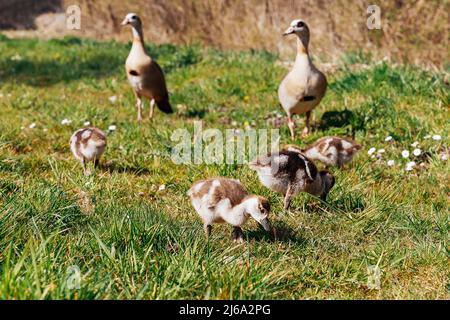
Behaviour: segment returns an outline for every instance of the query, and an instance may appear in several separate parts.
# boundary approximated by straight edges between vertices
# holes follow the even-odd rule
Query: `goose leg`
[[[293,119],[291,114],[289,114],[288,117],[288,126],[290,131],[291,137],[294,141],[295,137],[295,123]]]
[[[152,119],[153,117],[154,111],[155,101],[153,98],[150,102],[150,108],[149,115],[149,119]]]
[[[288,210],[290,206],[292,195],[293,193],[291,184],[289,184],[287,191],[285,195],[284,204],[284,210]]]
[[[310,123],[311,111],[309,111],[306,113],[305,126],[305,127],[302,132],[302,137],[307,137],[309,135],[310,131]]]
[[[244,238],[244,236],[241,228],[239,227],[234,227],[232,233],[232,240],[235,241],[239,242],[243,242]]]
[[[209,238],[211,234],[212,228],[212,226],[208,224],[205,224],[204,227],[205,233],[207,238]]]
[[[83,157],[81,161],[82,163],[83,170],[83,174],[86,176],[89,176],[90,175],[90,171],[87,168],[86,159]]]
[[[138,111],[138,122],[141,122],[142,120],[142,115],[143,103],[140,95],[136,94],[136,98],[137,100],[136,104]]]

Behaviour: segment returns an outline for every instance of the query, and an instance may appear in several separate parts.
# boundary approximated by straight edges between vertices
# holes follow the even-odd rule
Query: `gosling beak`
[[[128,24],[130,22],[125,18],[121,23],[122,26],[124,26]]]
[[[283,34],[283,36],[286,36],[291,34],[295,32],[294,28],[293,27],[289,27]]]
[[[264,229],[265,231],[270,232],[271,230],[271,226],[269,221],[268,218],[266,218],[262,220],[261,219],[260,223]]]

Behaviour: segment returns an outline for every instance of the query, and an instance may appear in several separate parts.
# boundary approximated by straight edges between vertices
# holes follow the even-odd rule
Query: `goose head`
[[[267,199],[259,196],[249,196],[244,200],[245,208],[245,212],[258,222],[266,231],[271,232],[271,226],[268,217],[270,210],[270,205]]]
[[[293,20],[290,25],[285,31],[282,36],[287,36],[293,34],[297,35],[304,45],[307,46],[309,42],[310,35],[310,31],[308,26],[307,25],[303,20],[299,19],[295,20]]]
[[[133,13],[128,13],[124,19],[121,24],[123,26],[130,25],[135,28],[140,28],[142,24],[141,20],[137,14]]]

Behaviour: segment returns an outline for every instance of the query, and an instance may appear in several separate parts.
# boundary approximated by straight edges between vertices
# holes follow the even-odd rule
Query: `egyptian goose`
[[[128,13],[122,23],[122,25],[131,25],[132,29],[133,39],[132,47],[125,64],[128,79],[134,91],[137,100],[138,116],[138,121],[142,121],[142,114],[143,104],[142,97],[150,98],[150,107],[149,118],[153,117],[155,103],[160,110],[166,113],[172,113],[173,111],[169,101],[169,96],[163,71],[159,65],[147,54],[144,43],[141,19],[135,13]]]
[[[288,118],[288,125],[292,139],[295,139],[295,123],[293,119],[293,115],[306,113],[305,127],[302,133],[302,137],[308,136],[310,129],[310,120],[311,112],[320,102],[325,94],[327,86],[326,76],[315,67],[310,58],[308,48],[310,36],[310,32],[308,27],[304,21],[300,20],[294,20],[288,29],[284,32],[284,36],[294,34],[298,36],[297,45],[297,53],[294,65],[292,69],[286,76],[279,86],[278,94],[280,103],[287,114]]]
[[[335,183],[334,177],[327,171],[319,171],[312,161],[298,151],[281,150],[281,151],[260,156],[256,159],[249,163],[249,167],[256,171],[262,184],[266,187],[272,190],[280,193],[284,195],[284,209],[288,210],[290,205],[291,199],[301,192],[305,192],[316,196],[320,196],[324,202],[327,195]]]
[[[70,147],[72,152],[76,159],[82,163],[83,168],[83,172],[86,176],[90,174],[86,167],[87,162],[94,161],[94,168],[98,167],[99,162],[100,158],[104,152],[107,143],[105,134],[99,129],[92,127],[77,130],[71,137],[70,142]]]
[[[288,150],[301,152],[311,160],[323,162],[326,166],[336,166],[343,170],[344,164],[350,162],[355,155],[361,150],[362,146],[351,139],[340,137],[332,137],[330,136],[321,138],[305,149],[302,150],[294,146],[290,146]]]
[[[243,236],[241,226],[246,223],[250,216],[263,226],[266,231],[271,232],[271,227],[268,218],[270,207],[269,203],[265,198],[254,195],[249,195],[243,186],[238,180],[222,178],[214,178],[216,179],[201,180],[194,183],[188,192],[193,206],[202,219],[207,237],[209,237],[211,233],[213,223],[230,223],[233,227],[232,239],[235,241],[243,241]]]

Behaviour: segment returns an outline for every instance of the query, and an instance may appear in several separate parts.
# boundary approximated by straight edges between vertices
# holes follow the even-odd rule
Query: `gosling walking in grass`
[[[249,163],[249,167],[256,171],[262,184],[273,191],[278,192],[284,195],[284,209],[288,211],[292,198],[301,192],[305,192],[315,196],[319,196],[325,202],[327,195],[335,183],[335,178],[327,171],[318,171],[314,163],[301,153],[297,151],[282,150],[277,153],[271,153],[261,156]]]
[[[357,153],[362,149],[361,145],[350,139],[341,137],[337,137],[328,136],[319,139],[311,145],[304,149],[303,150],[295,146],[289,146],[287,150],[301,152],[311,160],[315,161],[319,161],[325,164],[327,167],[332,166],[336,166],[341,169],[343,169],[344,165],[350,162]]]
[[[292,69],[286,76],[281,83],[278,90],[279,100],[288,117],[288,126],[291,134],[291,138],[295,140],[295,123],[292,117],[296,114],[306,114],[305,127],[302,133],[302,137],[308,136],[310,129],[310,122],[311,112],[320,102],[324,96],[327,88],[327,80],[324,74],[315,67],[311,60],[309,52],[310,29],[303,20],[294,20],[288,29],[284,32],[284,36],[295,34],[297,37],[297,53],[294,65]]]
[[[169,101],[169,95],[164,74],[161,68],[147,53],[145,47],[141,19],[134,13],[128,13],[122,23],[123,26],[132,25],[133,41],[132,47],[125,64],[127,76],[135,94],[136,98],[136,103],[138,111],[138,122],[142,121],[143,99],[144,96],[150,100],[150,106],[149,119],[153,117],[155,103],[159,109],[165,113],[172,113],[173,111]]]
[[[209,237],[211,233],[213,223],[228,223],[233,226],[232,239],[235,241],[243,241],[243,233],[241,228],[247,221],[250,216],[259,223],[266,231],[271,232],[271,227],[268,218],[270,207],[269,203],[265,198],[254,195],[250,195],[238,180],[222,178],[214,178],[216,179],[201,180],[194,183],[188,192],[193,206],[202,219],[207,237]]]
[[[90,172],[87,168],[87,162],[93,162],[95,168],[97,168],[101,157],[106,147],[107,143],[106,137],[104,133],[98,128],[91,127],[77,130],[72,136],[70,140],[70,147],[72,152],[76,159],[80,161],[83,167],[83,172],[86,176],[90,174]]]

